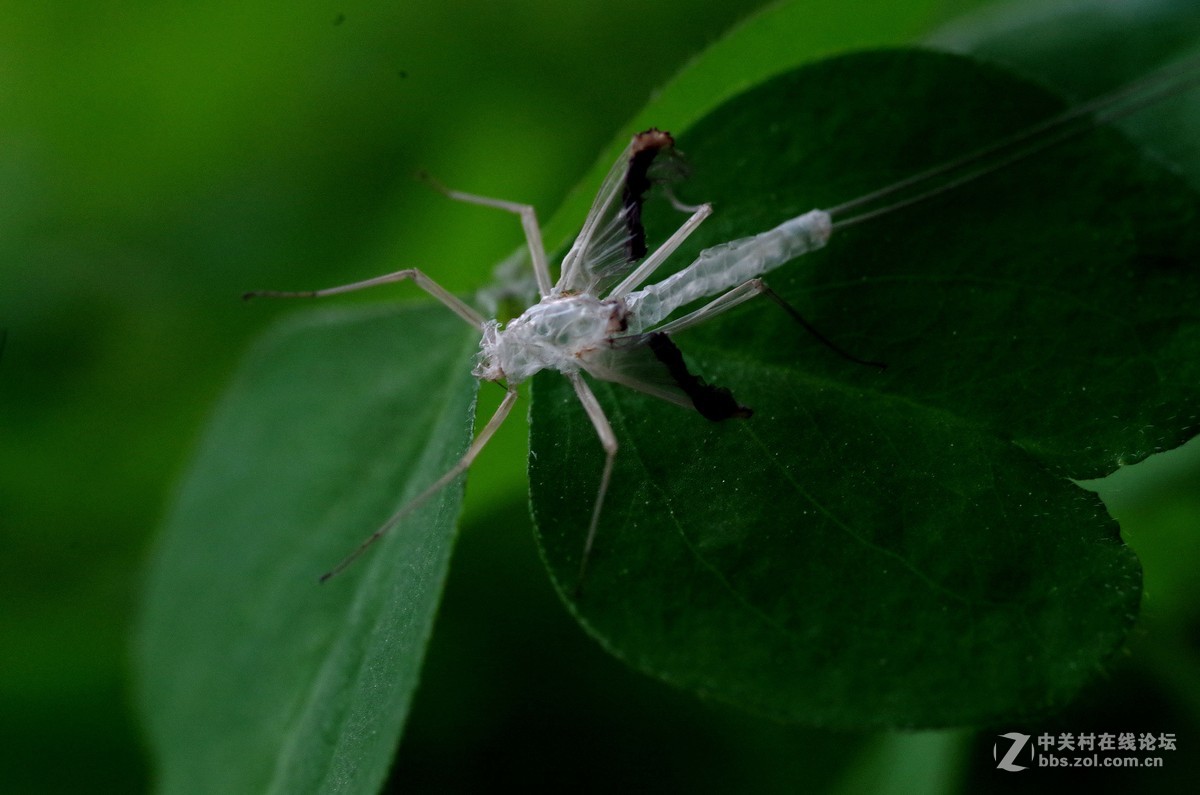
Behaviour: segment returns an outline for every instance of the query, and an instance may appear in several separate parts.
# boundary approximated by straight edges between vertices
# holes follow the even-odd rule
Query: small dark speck
[[[408,77],[408,73],[406,71],[402,70],[398,70],[397,75],[402,79],[404,79]]]
[[[337,26],[341,25],[346,19],[346,15],[343,13],[339,13],[335,18],[333,22],[334,25]]]

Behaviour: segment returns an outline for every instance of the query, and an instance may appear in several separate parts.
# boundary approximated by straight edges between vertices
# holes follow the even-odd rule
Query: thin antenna
[[[1074,107],[997,142],[831,208],[827,212],[833,217],[912,188],[918,189],[918,193],[845,220],[835,220],[834,228],[844,228],[919,203],[1025,159],[1092,129],[1100,122],[1110,122],[1131,114],[1166,97],[1200,84],[1200,57],[1193,57],[1163,69],[1146,78]],[[947,175],[948,181],[927,186],[931,181]],[[956,176],[952,172],[971,169]]]

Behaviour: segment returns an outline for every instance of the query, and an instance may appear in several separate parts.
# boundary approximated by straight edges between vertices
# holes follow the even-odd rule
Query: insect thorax
[[[589,294],[546,297],[504,326],[493,320],[485,324],[477,365],[473,372],[479,379],[520,383],[544,368],[564,372],[578,371],[581,367],[579,360],[590,352],[607,347],[612,336],[625,331],[627,312],[624,301],[619,299],[602,301]]]

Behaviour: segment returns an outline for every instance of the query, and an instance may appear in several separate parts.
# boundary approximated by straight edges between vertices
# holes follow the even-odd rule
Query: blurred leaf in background
[[[0,322],[10,333],[0,372],[0,558],[0,745],[7,792],[132,791],[149,782],[123,685],[128,627],[140,584],[139,561],[189,449],[250,336],[287,308],[243,307],[235,298],[245,288],[321,286],[419,264],[453,290],[473,290],[521,238],[512,218],[446,202],[409,180],[423,166],[454,187],[535,203],[544,218],[603,148],[649,122],[668,127],[696,118],[721,99],[789,65],[860,46],[909,42],[976,2],[788,3],[749,23],[629,121],[656,88],[748,9],[679,2],[568,4],[531,2],[403,6],[361,2],[130,4],[6,4],[0,56]],[[566,782],[645,781],[662,776],[698,786],[746,783],[753,789],[881,790],[913,779],[952,787],[966,759],[975,788],[991,785],[991,735],[903,735],[859,737],[787,730],[692,701],[633,674],[610,660],[569,623],[536,565],[523,512],[522,431],[516,424],[472,475],[463,540],[395,779],[399,784],[490,786],[550,769]],[[1193,738],[1197,726],[1194,557],[1200,474],[1193,445],[1168,472],[1134,473],[1106,496],[1146,565],[1146,622],[1128,672],[1118,672],[1061,722],[1078,730],[1140,721]],[[551,246],[577,224],[596,180],[587,178],[550,225]],[[1105,53],[1151,48],[1109,9]],[[1130,3],[1135,18],[1157,19],[1182,3]],[[1182,752],[1168,761],[1168,775],[1187,769]]]

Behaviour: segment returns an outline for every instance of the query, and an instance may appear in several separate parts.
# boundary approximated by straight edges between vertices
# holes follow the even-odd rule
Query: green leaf
[[[249,356],[209,425],[151,562],[145,609],[136,649],[141,705],[158,762],[162,792],[375,792],[384,779],[412,695],[444,580],[462,496],[461,483],[443,490],[388,535],[346,573],[320,586],[317,580],[401,505],[442,474],[461,456],[471,435],[475,381],[468,375],[477,337],[440,306],[407,307],[380,312],[309,313],[274,330]]]
[[[1200,14],[1194,0],[1145,0],[1115,4],[1107,0],[1045,0],[1037,3],[1011,2],[993,4],[948,23],[926,39],[929,44],[999,63],[1021,74],[1033,75],[1065,96],[1081,101],[1108,92],[1157,70],[1196,55],[1200,32]],[[1117,126],[1157,157],[1164,158],[1191,180],[1193,186],[1200,186],[1200,149],[1195,132],[1200,123],[1200,103],[1186,100],[1186,95],[1168,98],[1116,122]]]
[[[768,281],[823,333],[859,356],[889,363],[884,373],[837,358],[770,305],[748,305],[677,338],[694,370],[756,410],[753,419],[718,423],[601,383],[596,390],[622,444],[586,583],[575,596],[582,543],[603,462],[594,431],[561,377],[544,373],[535,380],[530,478],[540,544],[557,585],[588,632],[631,665],[679,686],[782,719],[845,726],[940,726],[1005,720],[1055,709],[1102,669],[1134,621],[1140,598],[1140,567],[1097,498],[1068,480],[1096,477],[1193,437],[1200,414],[1196,196],[1184,183],[1146,161],[1117,134],[1101,129],[911,209],[835,233],[829,247],[775,272]],[[734,99],[677,137],[693,168],[682,199],[713,202],[717,212],[674,261],[684,263],[702,247],[767,229],[808,209],[835,205],[1052,116],[1063,103],[1026,82],[958,57],[909,50],[838,58],[792,72]],[[659,239],[678,219],[663,215],[656,229]]]

